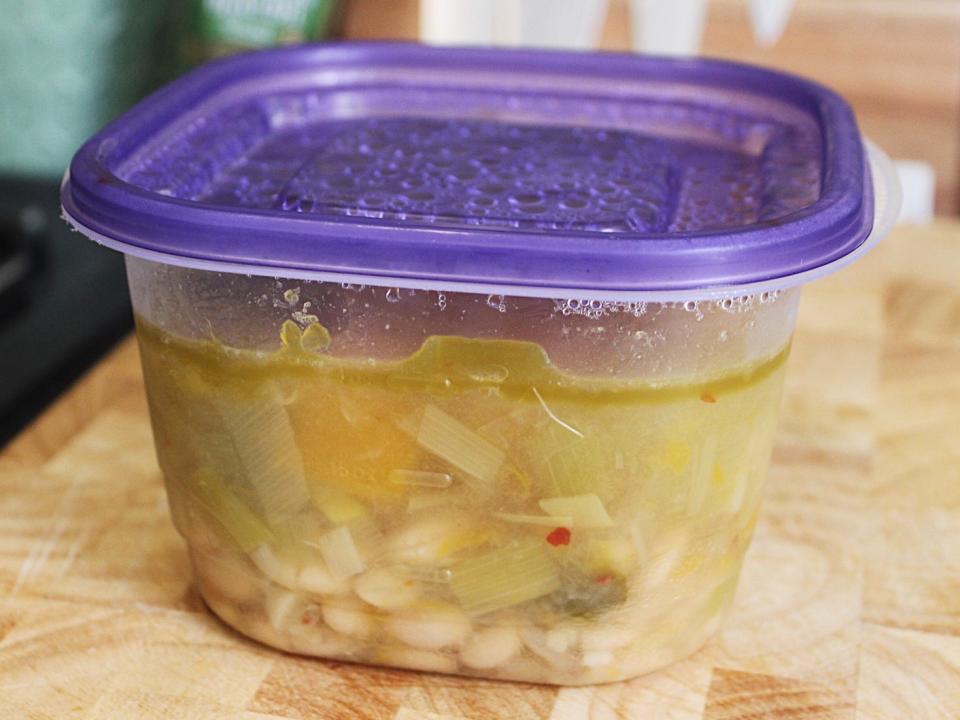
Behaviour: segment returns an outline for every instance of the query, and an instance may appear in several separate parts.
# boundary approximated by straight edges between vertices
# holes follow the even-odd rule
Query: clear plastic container
[[[395,667],[556,684],[598,683],[633,677],[691,654],[718,631],[759,513],[801,283],[858,257],[885,231],[896,205],[888,174],[873,177],[849,109],[830,92],[798,79],[736,65],[603,56],[347,45],[256,54],[212,65],[174,85],[87,144],[74,161],[63,192],[66,217],[87,235],[125,252],[154,432],[174,522],[188,545],[202,595],[215,614],[246,635],[286,651]]]

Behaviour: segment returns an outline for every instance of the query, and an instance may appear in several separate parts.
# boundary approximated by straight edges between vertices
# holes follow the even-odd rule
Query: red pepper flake
[[[565,527],[557,527],[549,533],[546,537],[547,542],[554,546],[568,545],[571,540],[571,530]]]
[[[714,395],[705,392],[700,396],[700,400],[706,403],[712,404],[717,402],[716,398]]]
[[[304,612],[301,618],[301,625],[310,625],[313,621],[310,612]]]
[[[613,579],[613,574],[603,574],[595,577],[595,583],[601,585],[607,585],[611,583]]]

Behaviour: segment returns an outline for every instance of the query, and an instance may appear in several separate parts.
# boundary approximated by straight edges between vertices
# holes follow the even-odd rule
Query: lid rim
[[[598,290],[614,286],[625,291],[684,290],[761,281],[814,269],[851,253],[866,240],[872,226],[872,198],[864,178],[864,158],[858,130],[848,105],[834,93],[806,80],[759,68],[712,60],[678,60],[606,54],[587,55],[537,51],[444,50],[404,44],[349,43],[331,46],[273,50],[216,61],[167,87],[90,139],[74,157],[61,190],[64,209],[79,227],[113,239],[118,248],[133,254],[148,250],[189,261],[258,264],[281,271],[360,272],[366,275],[416,277],[432,280],[495,282],[507,252],[530,276],[514,280],[519,285],[582,286]],[[368,59],[372,52],[383,63],[401,58],[422,63],[440,53],[478,64],[509,55],[512,65],[527,63],[556,70],[556,60],[599,74],[665,68],[679,76],[678,82],[733,73],[743,75],[745,88],[764,80],[808,97],[817,110],[825,154],[821,195],[815,202],[777,220],[729,230],[605,235],[589,231],[560,231],[550,235],[546,251],[542,234],[499,228],[456,228],[376,221],[350,217],[281,214],[276,211],[206,205],[153,193],[117,178],[110,163],[178,116],[177,99],[202,97],[204,89],[245,68],[267,75],[278,57],[305,68],[318,59],[334,67]],[[733,273],[722,258],[748,247],[768,264],[765,269]],[[256,256],[235,247],[239,226],[245,234],[272,238],[273,257]],[[787,272],[783,253],[803,239],[813,254]],[[404,255],[430,249],[432,269],[395,267]],[[709,272],[691,273],[690,262],[711,261]],[[367,259],[366,267],[350,267],[346,254]],[[574,268],[572,262],[602,261],[585,268]],[[552,266],[552,281],[536,276]],[[463,271],[466,257],[473,270]],[[197,237],[206,245],[197,249]]]

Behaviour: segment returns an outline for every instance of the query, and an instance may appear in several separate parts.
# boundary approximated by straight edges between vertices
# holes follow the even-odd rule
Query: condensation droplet
[[[400,292],[399,288],[391,288],[386,291],[385,298],[389,303],[396,303],[400,301]]]
[[[447,299],[445,293],[439,292],[438,294],[437,303],[440,310],[443,311],[447,308]]]
[[[491,294],[487,296],[486,304],[490,307],[501,313],[507,312],[506,311],[505,297],[501,294]]]
[[[293,305],[299,302],[300,296],[300,286],[295,288],[291,288],[284,291],[283,295],[284,299],[288,304]]]

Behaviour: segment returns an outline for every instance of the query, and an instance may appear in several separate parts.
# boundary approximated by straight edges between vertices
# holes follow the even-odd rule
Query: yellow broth
[[[696,649],[715,631],[731,598],[756,516],[775,426],[788,347],[759,363],[670,382],[578,376],[556,369],[540,346],[525,342],[441,336],[429,337],[417,352],[399,362],[337,357],[327,352],[332,340],[324,327],[283,324],[275,352],[260,353],[171,336],[139,319],[138,328],[157,449],[177,527],[188,541],[205,598],[225,620],[253,637],[294,652],[421,669],[565,684],[616,680],[655,668]]]

